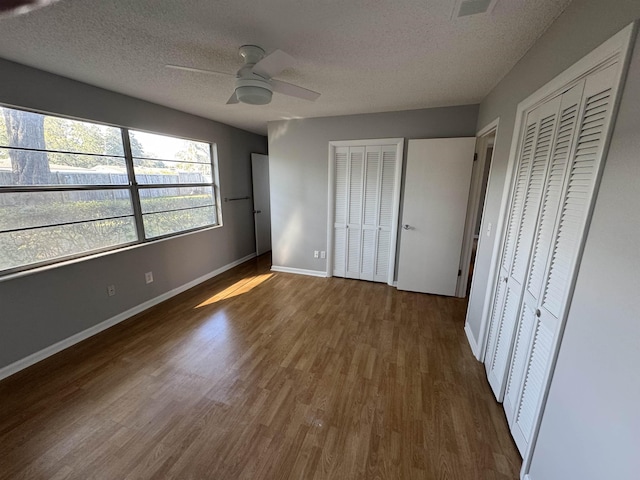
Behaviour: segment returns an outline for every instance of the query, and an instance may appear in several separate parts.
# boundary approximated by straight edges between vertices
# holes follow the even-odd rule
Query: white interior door
[[[251,153],[252,173],[254,213],[256,244],[256,254],[260,255],[265,253],[271,251],[271,225],[270,208],[269,175],[269,160],[267,155]]]
[[[397,288],[403,290],[451,296],[455,295],[469,193],[476,137],[440,139],[414,140],[408,141],[407,167],[405,184]]]

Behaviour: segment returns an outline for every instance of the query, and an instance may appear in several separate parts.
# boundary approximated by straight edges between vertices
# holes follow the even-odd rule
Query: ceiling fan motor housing
[[[245,65],[238,71],[236,82],[236,96],[239,102],[254,105],[261,105],[270,104],[272,97],[272,88],[270,82],[266,79],[256,74],[252,71],[254,65],[264,57],[265,51],[259,47],[251,45],[245,45],[240,48],[240,54],[245,61]]]

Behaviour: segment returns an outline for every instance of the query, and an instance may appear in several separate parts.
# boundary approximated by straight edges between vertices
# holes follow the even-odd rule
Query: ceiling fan
[[[255,105],[264,105],[271,102],[272,94],[274,92],[311,101],[315,101],[321,94],[301,87],[272,78],[294,65],[294,59],[288,54],[280,50],[276,50],[269,55],[260,47],[253,45],[245,45],[239,48],[239,53],[245,62],[235,75],[229,73],[202,69],[178,65],[166,64],[167,68],[207,74],[236,76],[235,89],[227,104],[245,103]]]
[[[0,3],[0,17],[5,16],[17,16],[48,5],[58,0],[2,0]]]

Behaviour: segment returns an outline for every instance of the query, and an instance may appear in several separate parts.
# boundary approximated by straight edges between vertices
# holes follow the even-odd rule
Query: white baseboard
[[[245,262],[255,257],[255,252],[242,258],[228,264],[178,287],[142,303],[100,323],[58,342],[0,369],[0,380],[8,377],[36,363],[109,328],[137,314],[185,291],[228,270]]]
[[[328,274],[324,271],[320,271],[303,269],[281,266],[272,265],[271,269],[272,271],[279,272],[296,274],[326,278]]]
[[[464,331],[465,331],[467,339],[470,345],[473,354],[478,361],[482,361],[479,357],[479,347],[474,337],[470,327],[468,323],[465,323]]]

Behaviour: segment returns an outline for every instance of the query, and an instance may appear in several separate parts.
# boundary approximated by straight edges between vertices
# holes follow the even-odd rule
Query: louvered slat
[[[536,239],[534,245],[531,265],[528,280],[528,291],[538,297],[543,281],[548,249],[551,244],[555,221],[563,185],[566,168],[576,124],[578,104],[574,103],[563,110],[560,117],[560,122],[550,165]]]
[[[345,247],[346,237],[346,229],[343,227],[334,227],[333,244],[333,275],[344,277],[345,275],[345,259],[346,251]]]
[[[395,183],[396,155],[395,151],[383,150],[382,155],[381,187],[380,200],[379,226],[386,227],[391,227],[393,215],[393,202]]]
[[[513,358],[511,363],[505,396],[505,408],[515,409],[519,402],[520,387],[523,377],[524,370],[528,356],[532,333],[535,320],[535,310],[524,302],[521,314],[514,347]],[[507,418],[511,424],[514,410],[507,411]]]
[[[364,280],[373,280],[375,255],[375,230],[363,229],[362,234],[362,258],[360,268],[360,278]]]
[[[502,317],[498,323],[496,335],[496,345],[491,364],[491,368],[495,373],[498,378],[502,377],[506,371],[512,339],[513,330],[516,322],[507,320],[517,318],[517,312],[519,304],[519,297],[518,292],[510,288],[507,283],[507,288],[504,306],[502,312]]]
[[[532,238],[534,234],[540,201],[542,195],[552,142],[552,137],[555,133],[556,117],[555,113],[541,120],[530,174],[526,192],[521,220],[515,245],[514,257],[511,274],[518,282],[522,283],[528,263]]]
[[[523,145],[522,152],[518,165],[515,188],[506,233],[501,264],[506,271],[509,271],[515,243],[517,230],[520,219],[520,215],[522,208],[527,185],[530,164],[534,146],[534,142],[537,124],[533,123],[527,127]]]
[[[493,303],[491,316],[489,326],[487,352],[492,352],[489,354],[494,355],[497,338],[498,337],[497,333],[499,326],[502,312],[501,307],[504,301],[504,297],[506,290],[506,283],[503,281],[499,281],[497,285]],[[487,363],[490,372],[493,367],[493,361]]]
[[[363,149],[351,149],[350,158],[349,195],[349,202],[348,223],[353,224],[360,225],[362,216],[362,201],[363,187],[362,182],[364,163],[364,156]]]
[[[379,230],[378,235],[378,245],[375,272],[375,280],[380,281],[386,281],[388,276],[391,235],[390,231]]]
[[[375,226],[377,218],[378,191],[379,183],[378,175],[380,156],[379,148],[376,150],[367,149],[366,157],[364,199],[364,208],[363,225]]]
[[[557,319],[561,314],[570,280],[573,261],[578,248],[591,194],[597,171],[597,161],[604,134],[604,128],[610,107],[610,88],[603,92],[588,98],[586,105],[582,124],[579,131],[576,150],[569,175],[567,192],[561,210],[558,230],[553,247],[548,276],[545,286],[542,306]]]
[[[517,411],[517,423],[526,438],[530,438],[535,417],[536,417],[538,401],[543,388],[543,384],[551,351],[551,347],[553,338],[553,333],[542,323],[538,322],[527,368],[520,402]]]
[[[349,228],[347,232],[347,249],[346,272],[346,276],[350,278],[359,278],[360,271],[361,237],[362,230],[354,228]]]
[[[335,191],[334,214],[334,221],[338,224],[346,224],[347,190],[347,172],[348,148],[337,148],[335,154],[334,160],[335,164]]]

